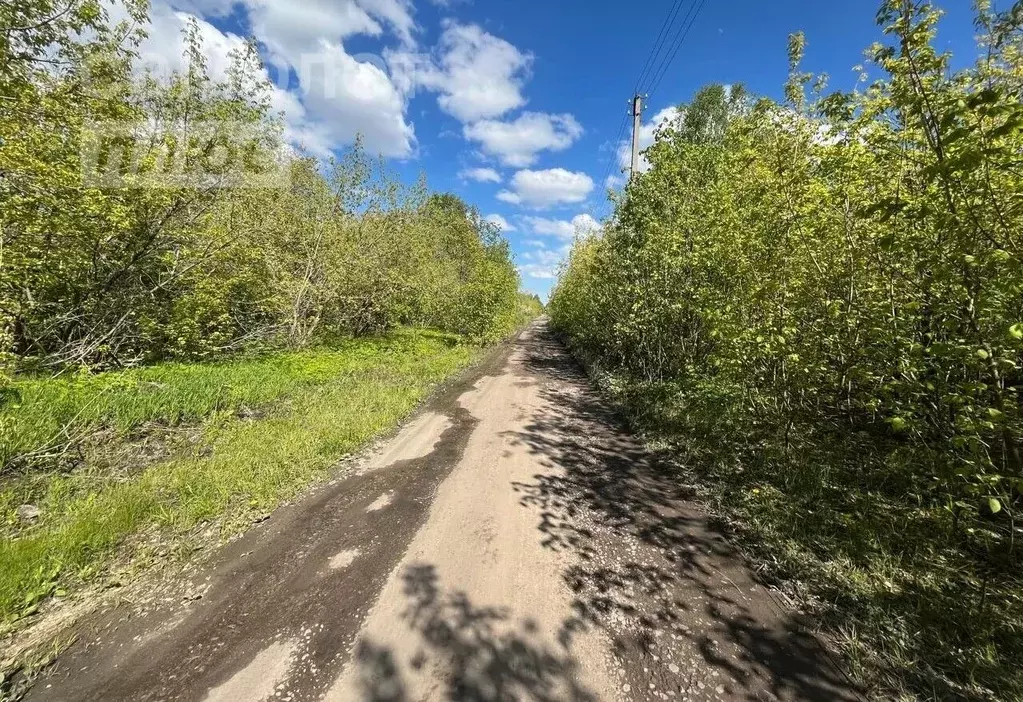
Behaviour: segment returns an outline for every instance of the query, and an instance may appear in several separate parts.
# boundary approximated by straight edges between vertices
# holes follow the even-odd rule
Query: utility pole
[[[639,159],[639,134],[641,127],[642,104],[643,98],[640,94],[636,94],[632,101],[633,128],[632,141],[632,150],[630,180],[635,177],[638,171]]]

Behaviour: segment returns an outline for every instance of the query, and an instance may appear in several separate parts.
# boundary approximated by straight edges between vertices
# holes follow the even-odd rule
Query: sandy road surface
[[[657,469],[590,390],[584,376],[541,322],[433,399],[385,448],[348,475],[280,512],[223,551],[194,581],[203,597],[176,606],[124,607],[90,621],[78,642],[31,691],[30,699],[250,701],[267,700],[395,701],[404,700],[850,700],[858,698],[815,639],[802,633],[794,617],[777,606],[695,508],[685,502],[673,477]]]

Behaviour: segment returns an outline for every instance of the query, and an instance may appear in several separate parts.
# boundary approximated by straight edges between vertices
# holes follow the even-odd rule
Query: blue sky
[[[587,228],[606,211],[604,172],[619,173],[619,149],[615,137],[643,65],[674,0],[619,1],[590,0],[153,0],[151,37],[143,48],[146,61],[176,66],[181,24],[190,14],[200,19],[213,73],[226,66],[226,52],[251,35],[257,39],[276,87],[273,102],[285,113],[290,139],[320,157],[347,146],[357,132],[364,135],[368,147],[386,156],[403,177],[411,180],[424,170],[433,189],[453,192],[505,225],[527,288],[546,297],[559,261],[575,230]],[[873,20],[878,4],[872,0],[829,2],[802,0],[707,0],[646,108],[645,136],[651,138],[655,117],[709,83],[744,83],[754,94],[779,97],[787,73],[786,40],[791,31],[804,30],[808,39],[806,70],[829,73],[833,89],[850,89],[864,50],[881,35]],[[945,13],[938,44],[955,52],[961,63],[973,56],[974,48],[970,0],[942,0]],[[683,0],[678,19],[689,16],[695,0]]]

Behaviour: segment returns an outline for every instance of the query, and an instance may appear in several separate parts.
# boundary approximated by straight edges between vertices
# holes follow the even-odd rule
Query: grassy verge
[[[7,627],[35,612],[43,599],[94,578],[107,570],[112,554],[133,536],[152,531],[171,537],[189,532],[198,525],[215,519],[224,534],[243,529],[254,513],[267,512],[312,482],[326,476],[339,459],[403,419],[435,384],[471,362],[479,352],[445,335],[408,331],[377,339],[353,341],[334,347],[211,364],[172,364],[96,376],[17,381],[16,398],[1,409],[3,473],[0,481],[0,621]],[[26,515],[25,504],[37,508],[38,514]]]
[[[785,432],[751,422],[740,401],[719,390],[678,383],[642,383],[592,367],[591,374],[611,401],[721,520],[760,572],[812,614],[842,650],[853,674],[877,700],[1023,700],[1023,573],[999,566],[1004,554],[992,553],[993,534],[980,522],[968,529],[956,529],[952,512],[926,500],[928,485],[918,484],[902,470],[900,449],[871,435],[796,423]]]

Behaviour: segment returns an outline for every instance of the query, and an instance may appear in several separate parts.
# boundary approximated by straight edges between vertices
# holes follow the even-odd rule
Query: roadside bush
[[[518,278],[507,246],[490,226],[454,196],[429,195],[424,179],[409,188],[357,144],[327,164],[292,152],[284,139],[281,119],[272,114],[266,73],[254,48],[235,52],[225,77],[210,77],[199,31],[194,23],[186,29],[185,71],[166,76],[138,72],[134,52],[147,22],[144,4],[128,4],[133,23],[112,26],[102,3],[75,1],[66,10],[45,2],[0,7],[0,25],[13,28],[0,39],[0,298],[1,350],[23,370],[58,370],[70,367],[116,368],[170,359],[206,359],[243,348],[304,347],[321,336],[360,336],[404,325],[431,326],[487,341],[508,330],[517,305]],[[178,156],[187,164],[209,163],[219,146],[244,134],[245,172],[206,171],[203,178],[174,179],[170,166]],[[141,166],[117,170],[116,154],[125,144]]]
[[[792,71],[785,105],[715,86],[701,91],[679,120],[662,128],[647,155],[653,168],[633,181],[601,236],[577,243],[549,306],[553,321],[594,363],[615,377],[618,396],[640,425],[673,444],[677,456],[710,487],[719,507],[760,550],[777,574],[810,582],[812,599],[865,679],[881,692],[951,699],[1023,696],[1023,678],[1014,663],[1023,655],[1023,596],[1017,515],[1023,500],[1020,352],[1023,348],[1023,291],[1019,155],[1023,147],[1021,2],[1002,14],[978,6],[979,60],[973,67],[952,71],[951,57],[933,48],[940,11],[926,3],[888,0],[877,15],[887,39],[869,50],[873,65],[855,92],[824,94],[823,82],[799,71],[804,38],[791,40]]]

